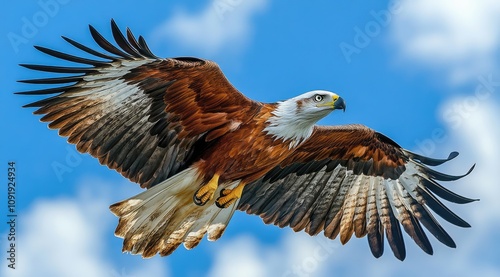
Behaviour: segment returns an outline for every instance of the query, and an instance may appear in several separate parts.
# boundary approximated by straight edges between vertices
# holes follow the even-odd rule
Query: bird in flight
[[[182,243],[188,250],[198,245],[206,234],[211,242],[221,237],[236,209],[260,216],[266,224],[273,224],[314,235],[321,233],[332,240],[338,237],[344,245],[353,236],[367,238],[371,252],[376,257],[383,255],[385,238],[396,258],[405,260],[406,252],[401,227],[423,251],[432,255],[433,249],[423,227],[439,241],[450,247],[457,246],[433,214],[457,226],[466,227],[470,225],[444,205],[441,199],[462,204],[475,201],[450,191],[437,182],[457,180],[469,174],[474,166],[462,176],[447,175],[430,168],[455,158],[459,153],[453,152],[445,159],[434,159],[408,151],[386,136],[362,125],[318,126],[316,122],[336,110],[346,110],[345,100],[335,93],[323,90],[313,90],[287,100],[271,103],[263,103],[249,99],[232,86],[215,62],[191,57],[159,58],[153,54],[141,35],[137,40],[128,27],[124,35],[112,19],[111,24],[114,45],[89,25],[91,36],[102,49],[95,50],[64,36],[65,41],[93,58],[80,57],[39,46],[34,47],[43,53],[80,65],[74,66],[20,65],[32,70],[63,74],[47,78],[24,80],[19,82],[56,86],[17,93],[45,97],[24,107],[38,107],[35,112],[51,129],[55,129],[82,153],[87,153],[147,190],[111,206],[110,210],[120,219],[114,234],[123,238],[123,251],[148,257],[169,255]]]

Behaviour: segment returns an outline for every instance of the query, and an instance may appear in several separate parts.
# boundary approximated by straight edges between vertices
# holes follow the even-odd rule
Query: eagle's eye
[[[319,95],[315,95],[314,98],[314,100],[317,102],[319,102],[323,100],[323,96],[318,94]]]

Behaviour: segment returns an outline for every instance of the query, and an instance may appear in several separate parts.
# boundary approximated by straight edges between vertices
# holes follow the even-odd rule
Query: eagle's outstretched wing
[[[63,36],[68,43],[98,59],[84,58],[37,46],[38,50],[54,57],[80,64],[89,65],[82,67],[69,67],[22,64],[25,68],[55,73],[73,73],[77,75],[20,81],[33,84],[56,84],[56,87],[18,93],[30,95],[56,95],[24,106],[40,108],[34,114],[43,114],[41,121],[50,122],[49,128],[59,129],[59,135],[68,137],[69,142],[75,144],[80,152],[88,152],[104,164],[144,187],[150,187],[164,180],[190,165],[195,158],[197,147],[203,148],[206,143],[236,128],[258,110],[261,104],[245,97],[231,85],[214,62],[192,58],[161,59],[152,54],[142,37],[137,41],[129,29],[124,37],[113,20],[111,24],[114,39],[119,47],[114,46],[90,26],[90,32],[97,44],[109,53],[99,52]]]
[[[425,165],[433,166],[441,164],[456,157],[458,153],[451,153],[448,159],[440,160],[424,157],[403,149],[389,138],[368,128],[358,125],[333,127],[316,127],[312,136],[279,166],[270,171],[265,177],[246,186],[239,204],[239,209],[262,217],[265,223],[273,223],[281,227],[289,226],[296,231],[304,230],[312,236],[324,230],[324,235],[334,240],[340,234],[340,241],[345,244],[354,233],[357,238],[367,235],[370,248],[375,258],[383,255],[384,233],[395,256],[402,261],[405,257],[405,248],[400,225],[419,246],[428,254],[434,253],[432,247],[421,225],[422,225],[440,241],[450,247],[455,247],[455,243],[430,212],[429,208],[449,222],[463,228],[470,225],[446,207],[435,195],[454,203],[468,203],[474,200],[453,193],[440,185],[436,181],[451,181],[466,176],[450,176],[431,169]]]

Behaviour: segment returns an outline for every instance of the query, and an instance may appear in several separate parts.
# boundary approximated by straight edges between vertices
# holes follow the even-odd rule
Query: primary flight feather
[[[366,237],[374,257],[383,255],[385,237],[395,256],[402,261],[406,255],[401,226],[423,251],[431,255],[434,251],[423,227],[446,246],[455,247],[455,242],[434,217],[433,212],[454,225],[465,227],[470,225],[445,206],[439,198],[461,204],[473,201],[441,186],[437,181],[454,181],[466,175],[458,176],[447,175],[428,168],[447,162],[458,155],[455,151],[446,159],[432,159],[405,150],[389,138],[362,125],[330,126],[317,126],[316,122],[336,110],[346,108],[344,100],[332,91],[314,90],[278,103],[261,103],[247,98],[231,85],[217,65],[211,61],[188,57],[162,59],[153,54],[142,37],[136,39],[129,29],[123,34],[111,20],[112,33],[117,46],[108,41],[90,25],[91,36],[103,50],[97,51],[63,36],[66,41],[95,58],[84,58],[37,46],[38,50],[54,57],[84,65],[73,67],[21,64],[28,69],[73,75],[20,81],[35,84],[57,84],[52,88],[20,92],[29,95],[55,95],[29,104],[24,107],[37,107],[35,114],[44,115],[41,119],[76,146],[79,151],[89,153],[105,165],[146,189],[143,193],[112,205],[110,210],[120,218],[115,234],[124,239],[123,250],[146,257],[170,254],[182,243],[188,250],[196,246],[206,234],[211,241],[221,236],[236,209],[261,216],[265,222],[315,235],[321,232],[332,240],[338,236],[343,244],[353,236]]]

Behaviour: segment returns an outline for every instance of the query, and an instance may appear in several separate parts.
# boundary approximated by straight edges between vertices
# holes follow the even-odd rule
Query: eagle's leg
[[[213,176],[208,183],[204,185],[197,190],[193,196],[193,200],[196,205],[202,206],[212,199],[214,194],[218,187],[219,174],[214,174]]]
[[[242,193],[245,185],[242,181],[235,188],[231,189],[224,189],[220,191],[220,195],[218,199],[215,201],[216,205],[220,208],[226,208],[233,204],[237,199],[241,198]]]

